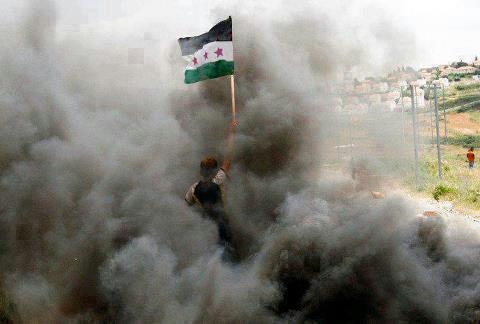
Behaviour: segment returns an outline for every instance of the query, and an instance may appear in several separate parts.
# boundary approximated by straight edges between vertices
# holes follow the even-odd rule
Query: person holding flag
[[[234,137],[237,124],[235,114],[234,77],[234,69],[232,35],[232,20],[231,17],[216,24],[210,31],[199,36],[180,38],[179,43],[183,57],[187,60],[188,64],[185,70],[185,83],[190,84],[200,81],[231,75],[232,107],[232,120],[228,133],[224,160],[220,169],[216,159],[212,157],[205,157],[200,164],[200,171],[201,179],[193,184],[188,190],[185,196],[185,201],[190,205],[198,204],[202,207],[204,214],[217,224],[219,244],[224,248],[223,258],[234,262],[237,258],[233,243],[233,238],[224,204],[224,186],[230,166],[234,142]]]
[[[211,219],[217,224],[218,234],[218,244],[224,248],[224,258],[233,261],[236,257],[233,241],[233,236],[229,224],[228,216],[225,211],[224,200],[224,185],[227,179],[227,174],[230,168],[230,164],[234,141],[236,122],[232,122],[229,129],[225,157],[222,165],[219,169],[217,160],[212,157],[207,157],[202,160],[200,164],[200,171],[201,179],[193,184],[188,190],[185,196],[185,200],[190,206],[196,203],[202,207],[205,216]]]

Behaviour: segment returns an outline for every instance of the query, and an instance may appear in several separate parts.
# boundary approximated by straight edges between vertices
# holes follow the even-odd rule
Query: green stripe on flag
[[[185,83],[189,84],[204,80],[209,79],[217,78],[222,76],[234,74],[234,62],[232,61],[219,60],[219,61],[204,64],[198,68],[193,70],[185,70]]]

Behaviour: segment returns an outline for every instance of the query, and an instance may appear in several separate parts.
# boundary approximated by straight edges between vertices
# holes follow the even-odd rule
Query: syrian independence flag
[[[183,58],[187,60],[188,64],[185,70],[185,83],[189,84],[208,79],[212,79],[227,75],[234,74],[233,48],[232,37],[232,20],[230,16],[228,19],[220,22],[210,29],[208,32],[198,36],[182,38],[178,39]]]

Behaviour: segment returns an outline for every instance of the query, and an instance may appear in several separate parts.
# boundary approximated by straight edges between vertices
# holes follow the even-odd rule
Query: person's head
[[[474,151],[474,147],[470,147],[470,151]]]
[[[218,163],[216,159],[212,157],[206,157],[201,161],[200,166],[200,172],[201,176],[208,178],[209,177],[213,177],[217,171],[218,167]]]

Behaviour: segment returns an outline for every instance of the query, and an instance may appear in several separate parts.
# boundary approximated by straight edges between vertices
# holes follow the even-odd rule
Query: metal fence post
[[[441,155],[440,142],[439,121],[438,104],[437,91],[437,87],[438,86],[434,85],[434,102],[435,110],[436,130],[436,137],[437,149],[438,169],[438,173],[439,179],[442,179],[442,168]]]
[[[418,191],[419,185],[419,176],[418,157],[418,153],[417,132],[417,126],[416,113],[415,96],[414,85],[410,85],[411,98],[412,108],[413,133],[414,143],[415,165],[415,180],[416,188]]]

